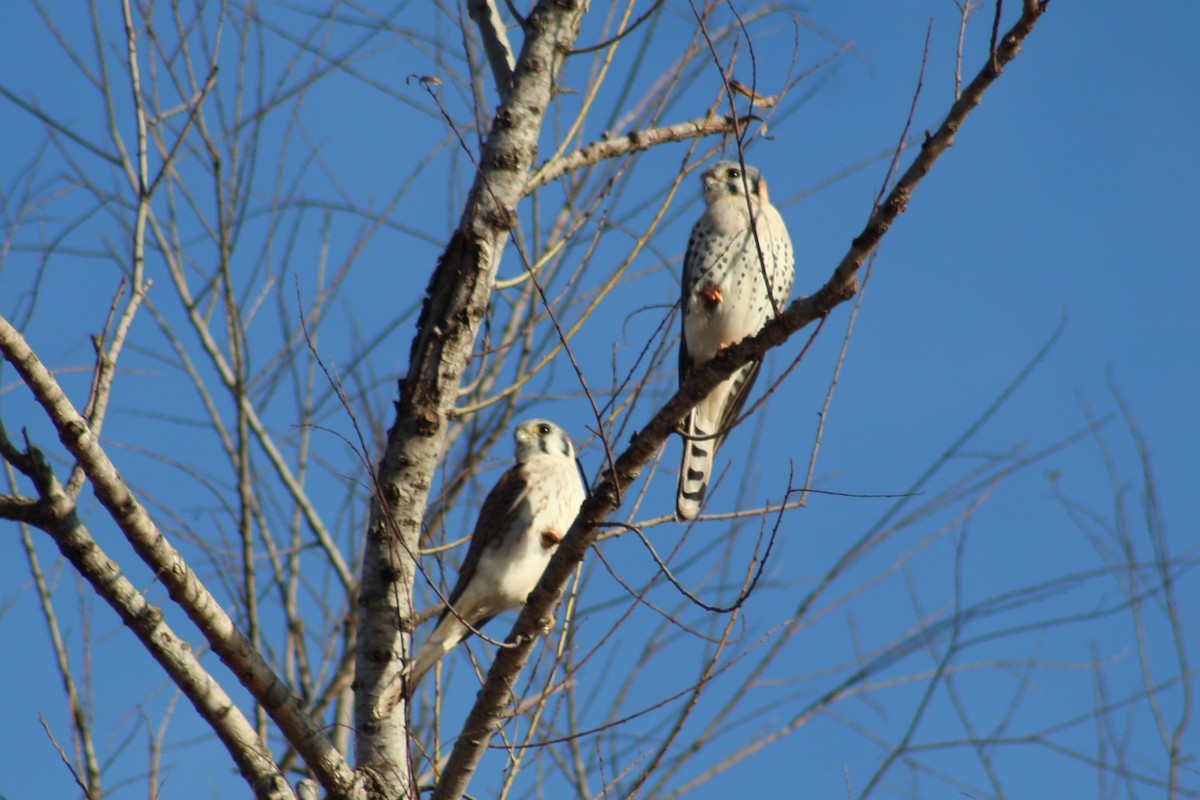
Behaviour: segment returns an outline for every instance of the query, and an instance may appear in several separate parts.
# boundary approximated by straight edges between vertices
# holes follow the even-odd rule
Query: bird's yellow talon
[[[719,305],[724,301],[719,287],[715,285],[710,285],[698,292],[705,300],[707,306],[711,309]]]

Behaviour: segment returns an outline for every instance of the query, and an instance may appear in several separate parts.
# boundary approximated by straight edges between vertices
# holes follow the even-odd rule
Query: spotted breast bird
[[[450,650],[501,612],[520,608],[539,580],[560,540],[576,517],[584,498],[584,489],[576,468],[573,444],[561,428],[547,420],[533,419],[519,424],[514,431],[516,463],[501,476],[484,501],[455,584],[447,599],[448,605],[428,639],[422,645],[405,669],[384,691],[376,707],[376,716],[385,717],[403,696],[410,696],[421,678]]]
[[[758,332],[778,307],[782,311],[791,290],[794,273],[794,257],[790,237],[779,212],[770,204],[766,182],[757,168],[723,160],[701,172],[706,210],[692,228],[684,261],[682,287],[682,338],[679,357],[679,374],[681,386],[696,367],[713,357],[722,349]],[[676,502],[676,518],[682,521],[697,517],[709,484],[715,454],[742,407],[756,379],[761,364],[755,360],[741,367],[716,387],[687,414],[680,429],[684,439]]]

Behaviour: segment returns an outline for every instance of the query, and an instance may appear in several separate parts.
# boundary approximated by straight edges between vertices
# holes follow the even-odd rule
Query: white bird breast
[[[767,296],[756,243],[746,224],[747,218],[744,212],[740,215],[716,213],[714,217],[740,217],[742,227],[735,235],[713,235],[704,253],[699,254],[707,264],[694,265],[699,274],[690,289],[683,329],[692,363],[707,361],[722,349],[758,332],[773,312]],[[773,207],[767,205],[759,215],[758,230],[765,263],[773,284],[773,293],[782,306],[790,291],[792,275],[791,243],[781,218]],[[721,287],[722,302],[711,303],[701,294],[710,284]],[[712,227],[717,230],[728,229],[728,219]]]
[[[559,537],[564,536],[575,518],[584,499],[584,493],[573,461],[560,455],[539,454],[530,458],[523,466],[529,488],[525,498],[523,511],[527,525],[520,526],[522,535],[507,537],[500,547],[490,548],[481,553],[476,575],[495,582],[493,589],[506,608],[516,608],[523,604],[546,568],[554,549],[543,547],[542,532],[552,531]]]

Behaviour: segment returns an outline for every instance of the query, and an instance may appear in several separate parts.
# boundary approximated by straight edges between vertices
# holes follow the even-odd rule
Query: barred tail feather
[[[447,611],[443,615],[437,626],[431,635],[422,645],[414,656],[408,669],[408,686],[410,695],[424,675],[444,656],[465,638],[470,631],[457,617]]]
[[[465,637],[469,630],[456,617],[445,612],[433,633],[421,646],[404,670],[385,689],[376,706],[375,713],[377,718],[385,718],[402,698],[407,700],[411,697],[422,677]]]
[[[760,364],[752,362],[734,373],[694,407],[684,421],[683,430],[685,436],[679,473],[676,507],[676,520],[683,521],[694,519],[699,514],[710,480],[715,454],[743,406],[757,377]]]
[[[681,521],[693,519],[698,515],[708,486],[717,440],[704,438],[716,432],[714,425],[702,415],[700,407],[693,408],[684,422],[684,437],[678,480],[676,507],[676,518]]]

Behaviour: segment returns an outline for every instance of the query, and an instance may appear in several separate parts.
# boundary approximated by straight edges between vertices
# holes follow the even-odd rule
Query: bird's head
[[[705,169],[701,174],[705,200],[708,205],[731,197],[744,198],[748,187],[750,197],[764,203],[768,202],[767,183],[757,168],[746,165],[743,172],[742,165],[734,161],[720,161]]]
[[[553,423],[542,419],[533,419],[523,422],[517,426],[513,433],[516,444],[516,460],[521,464],[537,453],[574,459],[573,445],[563,430]]]

